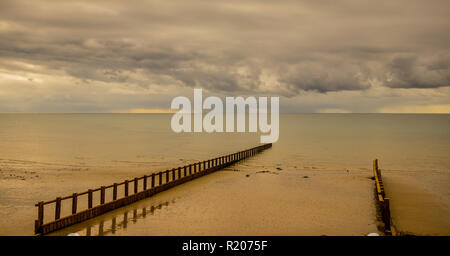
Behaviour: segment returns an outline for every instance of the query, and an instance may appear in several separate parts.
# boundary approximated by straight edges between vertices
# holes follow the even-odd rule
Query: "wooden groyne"
[[[40,202],[35,205],[38,210],[38,217],[35,221],[35,234],[46,234],[84,221],[93,218],[110,211],[149,197],[153,195],[173,187],[191,180],[224,168],[244,159],[252,156],[272,146],[270,143],[235,153],[207,160],[160,172],[147,175],[107,186],[101,186],[100,188],[92,189],[80,193],[76,193],[63,197],[58,197],[53,200]],[[61,203],[65,200],[71,200],[72,208],[70,216],[61,217]],[[49,205],[54,205],[54,220],[44,224],[44,208]],[[87,209],[82,211],[78,211],[78,201],[79,197],[87,194]],[[100,196],[99,204],[94,206],[93,202],[94,193]],[[106,203],[106,197],[107,193],[112,193],[112,200]],[[123,191],[124,196],[118,199],[118,193],[119,189]],[[133,191],[129,191],[130,183],[133,187]]]
[[[378,165],[378,159],[373,160],[373,167],[374,177],[376,188],[376,196],[377,196],[376,200],[381,213],[383,224],[384,222],[384,231],[386,235],[392,235],[391,225],[390,204],[390,199],[385,196],[384,184],[382,179],[381,172]]]

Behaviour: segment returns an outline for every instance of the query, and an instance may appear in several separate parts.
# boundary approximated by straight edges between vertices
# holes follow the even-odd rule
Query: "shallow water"
[[[170,128],[171,115],[161,114],[0,114],[0,220],[0,235],[15,235],[32,234],[36,211],[34,203],[100,186],[196,161],[245,149],[259,144],[259,133],[174,133]],[[280,115],[280,138],[267,155],[240,167],[241,171],[257,171],[263,168],[273,170],[279,167],[293,173],[298,172],[326,170],[360,171],[370,173],[373,158],[378,158],[382,169],[402,173],[416,178],[423,186],[443,199],[443,203],[447,204],[450,197],[448,182],[450,171],[450,115],[353,114],[300,114],[296,115]],[[426,179],[420,174],[427,174]]]

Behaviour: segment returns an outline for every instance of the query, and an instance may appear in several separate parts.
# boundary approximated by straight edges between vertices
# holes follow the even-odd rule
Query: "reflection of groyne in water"
[[[191,164],[173,169],[147,175],[111,185],[89,190],[81,193],[75,193],[71,195],[63,197],[59,197],[53,200],[44,202],[42,201],[37,204],[38,212],[38,218],[35,222],[35,234],[46,234],[63,228],[95,217],[107,212],[149,197],[155,194],[191,180],[229,166],[239,161],[256,154],[265,149],[269,148],[273,145],[270,143],[246,150],[197,163]],[[52,204],[55,211],[54,220],[48,223],[44,223],[44,206]],[[65,217],[61,218],[61,205],[63,200],[72,200],[71,214]],[[78,212],[78,198],[83,195],[87,195],[87,209],[82,211]],[[93,198],[95,192],[100,192],[99,205],[94,206]],[[112,201],[106,202],[107,191],[112,189]],[[118,199],[118,188],[123,185],[123,197]],[[130,182],[133,186],[133,194],[129,196],[129,186]],[[141,191],[138,190],[141,186]]]
[[[375,180],[377,199],[376,197],[377,207],[378,208],[381,214],[383,223],[384,223],[384,231],[386,235],[392,235],[391,225],[390,206],[390,199],[386,197],[385,196],[384,186],[381,174],[381,172],[378,166],[378,159],[373,160],[374,181]]]
[[[104,228],[108,224],[105,220],[100,220],[98,224],[98,230],[95,235],[95,228],[96,224],[92,225],[88,224],[86,228],[85,227],[86,232],[85,236],[92,236],[96,235],[101,236],[111,234],[115,234],[116,231],[122,228],[125,230],[130,222],[134,224],[141,218],[145,218],[150,215],[153,215],[156,210],[160,210],[164,207],[169,206],[170,202],[166,201],[167,202],[157,204],[150,207],[144,207],[141,209],[134,209],[129,211],[125,211],[122,215],[123,215],[121,222],[117,220],[119,215],[115,215],[115,216],[111,218],[111,223],[109,228]]]

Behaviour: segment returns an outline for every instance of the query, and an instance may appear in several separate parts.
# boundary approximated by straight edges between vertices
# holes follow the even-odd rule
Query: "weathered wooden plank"
[[[56,197],[55,213],[55,220],[60,219],[61,207],[61,197],[58,197],[57,199]]]
[[[72,198],[72,214],[75,214],[77,211],[77,201],[78,197],[77,193],[73,193]]]
[[[117,200],[117,187],[118,187],[117,183],[114,183],[113,186],[113,200]]]
[[[88,192],[88,207],[90,210],[93,206],[93,193],[91,189],[89,189]]]
[[[103,186],[101,187],[100,196],[100,204],[104,204],[105,202],[105,186]]]

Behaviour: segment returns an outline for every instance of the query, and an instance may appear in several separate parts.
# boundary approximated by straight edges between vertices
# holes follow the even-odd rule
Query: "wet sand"
[[[420,173],[412,172],[382,170],[383,179],[385,184],[386,196],[391,198],[391,216],[395,230],[400,235],[450,235],[450,187],[447,186],[450,184],[450,176],[442,173],[429,171]]]
[[[151,169],[156,172],[181,163],[178,159],[171,158],[151,163],[155,166],[144,165],[140,166],[136,165],[120,166],[85,166],[35,163],[31,164],[24,164],[23,161],[17,161],[0,159],[0,235],[34,235],[34,221],[37,217],[37,208],[34,206],[37,202],[50,200],[60,196],[68,195],[74,192],[81,192],[91,188],[95,188],[107,184],[113,184],[113,183],[150,173],[152,173],[147,170]],[[54,216],[54,208],[46,206],[44,216],[46,222],[51,221]],[[65,216],[70,213],[70,199],[62,202],[62,211],[61,215]],[[87,200],[84,197],[79,203],[79,209],[85,209]],[[99,199],[98,196],[94,196],[94,202],[98,203]],[[195,161],[189,158],[188,161]],[[107,198],[111,197],[108,193]]]
[[[261,154],[226,169],[187,183],[150,198],[54,233],[51,235],[65,235],[75,232],[85,236],[89,230],[90,235],[306,235],[365,235],[372,232],[380,233],[376,228],[377,223],[373,197],[373,180],[368,179],[373,173],[368,169],[332,170],[315,167],[272,165],[262,162],[268,155]],[[9,170],[4,163],[0,172],[0,216],[0,235],[32,235],[36,209],[33,205],[39,200],[103,185],[140,175],[146,172],[148,166],[124,169],[119,167],[113,171],[112,167],[97,168],[93,171],[77,167],[59,167],[58,171],[48,170],[46,165],[36,172],[14,168]],[[450,186],[450,175],[437,171],[382,170],[387,196],[391,198],[391,214],[395,230],[402,235],[450,235]],[[46,209],[46,222],[53,216],[53,209]],[[169,159],[158,164],[164,166],[177,160]],[[63,216],[70,210],[70,205],[63,205]],[[155,171],[166,167],[155,168]]]
[[[257,170],[246,170],[247,165],[255,166],[258,157],[245,161],[254,161],[239,164],[176,187],[150,198],[108,213],[98,217],[53,233],[50,235],[65,235],[72,233],[95,235],[366,235],[372,232],[378,232],[376,225],[376,216],[373,198],[373,181],[369,179],[370,171],[353,170],[304,170],[262,167]]]

